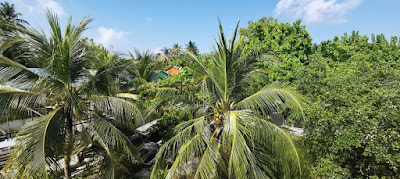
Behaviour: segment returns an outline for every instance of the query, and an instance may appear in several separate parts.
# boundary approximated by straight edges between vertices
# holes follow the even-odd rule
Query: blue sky
[[[383,33],[388,37],[394,35],[400,35],[400,19],[400,0],[263,0],[254,0],[242,1],[236,0],[226,1],[204,0],[200,1],[188,0],[174,0],[166,1],[144,0],[138,1],[105,0],[5,0],[16,5],[17,11],[23,14],[22,18],[28,21],[33,26],[37,28],[48,29],[45,17],[45,9],[48,8],[58,13],[62,24],[65,24],[67,17],[72,16],[76,23],[85,16],[92,17],[94,21],[85,35],[106,46],[110,46],[119,51],[131,51],[135,48],[142,50],[148,49],[154,52],[158,52],[164,47],[170,47],[176,42],[183,46],[190,40],[197,44],[201,52],[209,52],[214,42],[214,38],[218,32],[218,25],[217,16],[221,19],[226,32],[232,32],[239,17],[241,27],[246,27],[249,20],[255,21],[265,16],[277,18],[281,22],[292,22],[300,18],[313,38],[315,43],[325,40],[332,39],[335,35],[341,36],[345,32],[349,33],[353,30],[359,30],[361,34]]]

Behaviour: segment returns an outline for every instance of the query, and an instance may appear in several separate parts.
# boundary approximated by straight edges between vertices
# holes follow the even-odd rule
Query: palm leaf
[[[137,161],[138,150],[137,150],[126,136],[108,121],[103,119],[99,115],[94,115],[92,120],[85,127],[89,135],[90,135],[94,142],[98,143],[106,152],[105,161],[102,168],[107,169],[106,171],[101,171],[105,176],[107,178],[111,177],[112,179],[116,176],[115,172],[120,169],[124,169],[123,165],[120,163],[119,159],[121,152],[124,152],[132,162],[136,163]]]
[[[181,151],[181,153],[186,152],[186,157],[183,159],[178,158],[177,164],[175,166],[172,170],[176,170],[177,166],[190,161],[190,157],[187,153],[191,150],[186,151],[186,149],[179,149],[186,144],[187,147],[191,147],[192,152],[195,147],[205,148],[205,145],[201,143],[202,137],[200,136],[206,128],[206,121],[204,117],[199,118],[195,119],[179,124],[176,128],[177,134],[160,148],[157,154],[157,159],[153,168],[151,178],[159,178],[161,173],[159,172],[165,169],[171,161],[177,158],[179,151]],[[193,145],[193,143],[199,144],[202,146],[197,146]],[[200,154],[203,152],[198,152],[196,153]],[[172,171],[170,175],[174,175]]]
[[[299,178],[301,175],[301,167],[299,154],[289,134],[271,122],[253,117],[253,119],[258,119],[255,122],[256,125],[252,129],[253,131],[252,138],[254,142],[254,153],[257,159],[258,164],[260,168],[264,171],[264,173],[270,175],[267,177],[276,178]]]
[[[114,118],[115,122],[121,125],[138,126],[144,124],[144,118],[142,114],[142,110],[134,103],[130,101],[123,98],[107,96],[92,96],[92,98],[94,105],[96,109],[100,114],[104,114],[109,115]]]
[[[127,93],[120,93],[116,95],[117,97],[124,98],[128,99],[135,100],[135,101],[140,99],[140,96],[135,94]]]
[[[48,166],[57,166],[57,158],[56,157],[60,155],[59,149],[63,147],[65,136],[65,134],[61,133],[59,129],[64,127],[65,124],[63,120],[62,108],[58,108],[49,114],[31,122],[24,126],[19,132],[15,140],[16,143],[13,150],[12,156],[3,170],[7,178],[48,178],[48,170],[54,170],[57,169]]]
[[[46,99],[46,97],[42,94],[19,89],[7,86],[1,86],[0,84],[0,105],[4,110],[5,111],[0,111],[0,115],[5,114],[6,112],[8,120],[9,119],[21,119],[21,117],[27,117],[27,115],[31,113],[33,110],[44,107]]]
[[[282,107],[285,106],[291,107],[297,114],[303,115],[303,110],[301,106],[302,101],[304,101],[302,97],[291,89],[279,84],[275,83],[275,84],[268,85],[263,88],[254,94],[238,102],[236,106],[239,109],[249,109],[255,111],[260,111],[264,114],[268,115],[275,112],[279,112]]]
[[[228,142],[230,150],[228,165],[228,174],[230,178],[261,178],[259,169],[256,164],[256,159],[254,155],[251,150],[251,146],[248,146],[246,139],[250,137],[251,133],[251,124],[241,118],[247,113],[236,111],[231,111],[226,114],[225,126],[223,135],[230,140]]]

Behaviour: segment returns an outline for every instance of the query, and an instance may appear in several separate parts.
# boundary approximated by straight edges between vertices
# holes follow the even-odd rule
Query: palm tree
[[[28,22],[24,20],[19,18],[22,14],[15,11],[14,4],[11,4],[11,5],[7,2],[3,2],[5,3],[0,3],[0,20],[2,25],[0,26],[2,30],[10,31],[13,26],[17,26],[21,27],[24,25],[29,24]]]
[[[201,117],[179,124],[175,129],[177,134],[162,146],[157,155],[157,159],[152,172],[151,178],[188,178],[295,178],[300,176],[300,166],[299,155],[289,135],[279,127],[261,117],[269,114],[278,112],[285,107],[289,107],[296,114],[302,114],[302,109],[300,105],[300,96],[283,85],[274,84],[265,87],[251,96],[241,97],[240,86],[246,80],[247,72],[251,69],[253,60],[240,58],[243,38],[236,42],[238,23],[232,39],[229,43],[226,39],[220,22],[220,36],[211,62],[206,62],[199,59],[191,52],[187,52],[195,61],[191,68],[201,87],[201,94],[205,96],[200,104]],[[160,101],[178,99],[172,94],[180,94],[177,90],[170,89],[165,91]]]
[[[170,49],[169,49],[165,47],[160,51],[164,52],[159,56],[158,60],[159,62],[166,65],[167,64],[168,64],[171,60],[172,62],[171,57]]]
[[[118,170],[124,167],[119,161],[122,156],[121,151],[132,162],[136,161],[135,156],[137,152],[133,145],[125,135],[116,128],[120,126],[134,126],[143,120],[135,104],[128,94],[119,94],[109,89],[109,84],[117,74],[122,72],[126,66],[125,61],[114,58],[104,58],[94,70],[95,74],[89,71],[86,64],[91,60],[87,54],[87,49],[82,36],[92,19],[84,19],[76,26],[71,24],[70,17],[65,28],[61,30],[57,16],[48,11],[47,18],[52,31],[48,34],[29,28],[25,30],[26,40],[32,49],[32,61],[40,68],[39,72],[34,73],[21,64],[12,61],[4,57],[0,57],[0,103],[6,106],[6,113],[8,118],[19,118],[31,112],[37,114],[39,118],[27,124],[20,130],[15,138],[15,144],[12,155],[2,172],[2,178],[49,178],[49,172],[58,171],[63,164],[65,178],[71,178],[71,169],[70,165],[71,157],[90,146],[95,150],[100,157],[95,158],[99,165],[98,174],[108,178],[114,178]],[[63,160],[64,164],[57,162]]]
[[[178,58],[182,51],[181,47],[182,46],[177,43],[175,43],[172,48],[171,51],[171,56],[173,60],[176,60]]]
[[[153,81],[156,76],[156,71],[160,69],[160,64],[156,61],[154,60],[154,56],[148,51],[141,53],[137,50],[135,50],[135,57],[131,54],[133,61],[133,72],[136,78],[139,78],[148,82]]]
[[[24,28],[24,25],[29,25],[27,21],[19,18],[22,14],[15,11],[14,5],[6,2],[4,3],[0,3],[0,53],[4,55],[4,56],[13,60],[19,59],[18,63],[19,62],[26,63],[26,61],[23,57],[27,50],[22,44],[23,40],[20,39],[21,34],[19,28]]]
[[[196,44],[194,43],[196,42],[189,41],[187,45],[186,43],[186,50],[192,53],[197,56],[199,53],[199,51]]]

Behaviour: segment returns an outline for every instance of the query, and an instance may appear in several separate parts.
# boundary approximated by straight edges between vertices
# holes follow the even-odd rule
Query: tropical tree
[[[176,60],[179,56],[180,54],[181,56],[182,50],[181,45],[180,45],[177,43],[175,43],[172,48],[171,51],[171,56],[172,60]]]
[[[21,14],[15,11],[14,5],[6,2],[0,4],[0,53],[4,56],[18,62],[25,64],[27,60],[23,57],[29,50],[23,46],[21,38],[21,31],[17,29],[21,28],[23,29],[25,25],[28,25],[28,22],[20,18]]]
[[[171,50],[165,47],[161,50],[162,52],[162,54],[158,57],[158,61],[164,64],[168,64],[171,60],[172,62],[171,55]]]
[[[187,45],[186,43],[186,50],[192,53],[197,56],[199,53],[199,51],[196,44],[194,43],[196,42],[189,41]]]
[[[1,24],[0,28],[3,30],[7,30],[7,31],[11,30],[11,27],[16,26],[22,27],[23,25],[27,25],[28,23],[28,22],[24,20],[19,18],[22,14],[18,12],[15,11],[14,4],[11,4],[11,5],[7,2],[3,2],[5,3],[0,3],[0,18]]]
[[[110,82],[115,75],[122,72],[126,64],[117,58],[104,59],[91,73],[86,65],[90,59],[87,54],[87,49],[82,36],[92,19],[84,19],[76,26],[71,24],[71,17],[62,32],[57,16],[48,12],[47,17],[51,30],[49,34],[29,28],[24,31],[27,35],[25,40],[29,44],[33,51],[31,59],[39,68],[39,72],[34,73],[24,66],[4,57],[0,57],[0,101],[6,108],[6,116],[11,119],[18,119],[31,112],[37,114],[38,118],[27,124],[20,130],[15,138],[15,144],[12,155],[5,167],[1,172],[3,178],[49,178],[51,173],[64,167],[65,178],[71,178],[71,157],[89,146],[100,156],[95,158],[98,163],[97,174],[109,178],[115,178],[118,170],[124,167],[118,160],[122,157],[121,150],[130,161],[134,162],[137,151],[127,137],[116,128],[120,126],[132,126],[141,123],[141,116],[137,113],[138,109],[132,101],[129,94],[116,94],[105,84]]]
[[[148,82],[153,81],[156,76],[156,71],[160,69],[160,65],[158,62],[154,60],[154,56],[148,51],[141,53],[137,50],[135,50],[135,56],[131,55],[133,61],[132,70],[133,68],[134,77],[142,79]]]
[[[335,37],[331,40],[321,42],[316,50],[316,54],[311,57],[308,63],[294,72],[294,84],[298,85],[298,89],[313,102],[307,107],[305,119],[302,124],[307,134],[306,139],[307,148],[310,155],[309,159],[313,161],[312,178],[397,178],[400,174],[400,147],[400,111],[396,109],[400,104],[400,67],[398,62],[400,58],[400,45],[396,45],[394,41],[390,44],[383,34],[373,35],[371,39],[354,31],[350,34],[345,34],[340,37]]]
[[[262,117],[269,114],[280,112],[284,107],[288,107],[298,114],[302,114],[301,99],[298,94],[282,85],[277,84],[269,85],[252,95],[244,97],[240,96],[240,85],[246,80],[247,72],[251,69],[253,60],[240,58],[244,38],[240,38],[236,43],[238,23],[232,39],[228,42],[225,38],[222,27],[220,22],[220,36],[212,57],[207,61],[199,59],[192,52],[187,52],[194,60],[191,70],[201,86],[201,90],[198,94],[204,100],[192,106],[199,106],[198,117],[175,126],[176,135],[163,145],[159,151],[152,173],[151,178],[210,178],[295,178],[301,176],[299,156],[289,134],[279,127]],[[164,92],[160,92],[160,101],[165,100],[171,101],[186,98],[179,95],[180,91],[167,88]],[[184,99],[189,101],[194,98],[189,98]]]

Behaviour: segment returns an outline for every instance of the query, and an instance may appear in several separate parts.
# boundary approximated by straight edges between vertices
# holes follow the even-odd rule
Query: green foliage
[[[291,81],[293,78],[292,71],[302,66],[312,52],[312,45],[311,38],[304,26],[300,25],[301,21],[297,21],[292,24],[286,23],[279,23],[276,19],[264,17],[255,22],[249,21],[249,27],[241,29],[241,35],[246,38],[242,54],[246,58],[252,58],[257,60],[255,70],[249,73],[249,79],[244,86],[246,86],[243,90],[246,95],[253,94],[264,86],[275,81]]]
[[[160,138],[160,136],[164,143],[165,142],[169,140],[173,137],[175,133],[174,130],[175,126],[184,121],[186,121],[190,120],[191,116],[189,114],[189,117],[185,111],[172,111],[169,113],[165,113],[155,125],[150,128],[152,129],[149,130],[151,138]]]
[[[187,45],[186,43],[186,50],[194,54],[195,55],[199,55],[199,51],[196,44],[194,43],[196,42],[189,41]]]
[[[399,89],[400,71],[398,64],[399,47],[393,42],[391,46],[381,34],[371,44],[366,36],[360,36],[356,31],[350,36],[345,35],[340,39],[336,38],[330,42],[322,42],[318,49],[317,54],[311,57],[308,64],[297,70],[295,74],[298,87],[313,103],[306,110],[306,119],[303,124],[308,134],[307,137],[310,151],[316,160],[315,165],[316,175],[321,177],[328,176],[328,173],[332,173],[332,177],[343,175],[343,177],[350,175],[352,177],[395,177],[400,175],[399,166],[400,159],[399,136],[400,114],[398,108],[400,104],[400,93]]]
[[[324,158],[318,159],[315,163],[315,167],[312,168],[311,175],[314,178],[350,178],[350,173],[347,168],[343,168],[339,166],[330,160],[331,159],[334,157],[330,156],[330,159]]]
[[[278,56],[283,55],[289,54],[300,59],[302,61],[307,60],[307,56],[312,53],[312,39],[305,28],[305,26],[300,25],[301,21],[299,20],[293,23],[292,25],[288,23],[279,23],[276,19],[264,17],[255,22],[249,20],[249,25],[246,29],[241,29],[241,35],[246,36],[247,39],[243,51],[243,56],[251,56],[263,54],[269,54]]]

